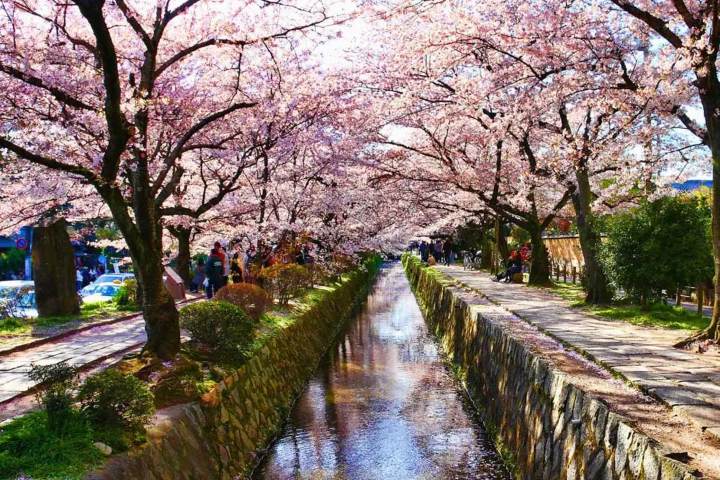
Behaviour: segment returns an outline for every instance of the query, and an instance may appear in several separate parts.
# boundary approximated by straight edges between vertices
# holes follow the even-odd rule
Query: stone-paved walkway
[[[27,376],[32,364],[49,365],[64,361],[79,367],[94,363],[120,352],[142,345],[146,338],[142,314],[128,320],[109,325],[99,326],[73,334],[52,342],[0,357],[0,406],[25,393],[36,385]]]
[[[720,439],[720,357],[716,354],[702,354],[674,349],[672,345],[688,335],[689,331],[644,327],[600,318],[570,307],[564,300],[544,290],[520,285],[493,282],[486,272],[466,271],[457,266],[447,267],[438,265],[437,269],[469,287],[477,290],[492,301],[551,335],[570,345],[621,375],[672,408],[676,412],[687,417],[704,431]]]
[[[7,417],[6,413],[14,408],[10,404],[16,404],[15,400],[26,395],[37,385],[27,377],[33,364],[42,365],[50,365],[65,361],[86,371],[107,368],[108,362],[130,351],[139,349],[146,341],[143,314],[136,315],[113,323],[81,328],[77,332],[63,335],[54,340],[11,353],[0,353],[0,418]],[[176,303],[179,308],[204,298],[203,296],[189,295],[187,299]],[[20,412],[27,409],[23,406],[14,409]]]

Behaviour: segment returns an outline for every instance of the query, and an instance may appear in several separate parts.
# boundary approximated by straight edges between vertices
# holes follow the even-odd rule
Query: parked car
[[[135,279],[135,275],[132,273],[107,273],[100,276],[92,283],[97,285],[105,283],[117,283],[121,284],[127,280],[131,280]]]
[[[36,297],[34,289],[21,295],[19,299],[17,304],[18,306],[17,310],[23,318],[37,318],[39,314],[38,313],[37,306]]]
[[[83,288],[80,292],[83,303],[94,303],[112,301],[122,286],[122,283],[118,281],[112,281],[114,282],[93,283]]]
[[[38,315],[33,281],[11,280],[13,281],[0,281],[0,312],[3,315],[13,316],[23,318],[36,318]]]

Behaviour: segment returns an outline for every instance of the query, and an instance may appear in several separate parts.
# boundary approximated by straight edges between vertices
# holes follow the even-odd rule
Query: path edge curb
[[[93,328],[105,326],[130,320],[142,315],[141,311],[119,317],[85,325],[53,335],[28,342],[5,349],[0,349],[0,359],[4,357],[62,339],[72,335],[86,331]],[[201,298],[192,298],[176,302],[176,306],[184,305],[192,302],[202,300]]]

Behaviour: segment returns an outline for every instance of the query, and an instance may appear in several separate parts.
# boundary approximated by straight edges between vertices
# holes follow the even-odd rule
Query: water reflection
[[[294,409],[289,424],[255,476],[259,479],[495,479],[507,477],[490,442],[476,422],[441,361],[434,341],[429,335],[418,307],[400,266],[395,264],[382,273],[368,299],[367,304],[310,383]]]

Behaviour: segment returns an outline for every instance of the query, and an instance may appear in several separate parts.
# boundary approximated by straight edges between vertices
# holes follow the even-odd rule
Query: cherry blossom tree
[[[668,105],[670,112],[709,149],[712,160],[713,182],[712,223],[716,286],[720,277],[720,115],[720,82],[717,69],[718,51],[720,47],[720,5],[713,1],[701,2],[678,0],[653,2],[629,0],[605,0],[586,3],[587,8],[591,8],[610,25],[615,25],[616,30],[630,35],[636,46],[636,57],[654,68],[657,75],[649,80],[664,84],[678,92]],[[712,338],[720,341],[720,288],[715,288],[712,320],[707,330],[699,334],[697,338]],[[640,96],[647,96],[644,82],[630,82],[630,87]],[[702,110],[702,120],[697,121],[688,108],[698,107]]]
[[[403,9],[392,31],[401,41],[375,55],[374,74],[363,86],[392,100],[383,114],[386,121],[413,129],[425,140],[415,145],[391,139],[388,143],[435,161],[415,177],[426,184],[442,182],[473,193],[483,205],[530,232],[534,247],[533,283],[548,281],[547,264],[541,232],[569,200],[574,207],[586,261],[587,300],[596,304],[609,301],[607,282],[597,259],[599,236],[593,225],[592,204],[603,200],[600,184],[609,174],[623,178],[622,184],[629,188],[653,171],[646,166],[657,160],[639,155],[634,151],[668,126],[662,117],[667,105],[662,85],[644,85],[646,97],[638,100],[635,94],[637,80],[652,71],[648,68],[629,68],[625,40],[592,11],[550,1],[517,2],[498,1],[479,9],[449,1]],[[400,176],[421,164],[414,157],[407,165],[393,168]]]
[[[5,20],[0,27],[0,87],[5,93],[1,99],[0,146],[9,161],[44,167],[43,175],[90,186],[110,211],[129,248],[141,288],[148,340],[146,350],[166,359],[179,351],[178,311],[162,283],[162,209],[176,191],[186,172],[182,159],[187,152],[219,148],[229,133],[224,127],[237,114],[261,103],[275,49],[294,48],[293,34],[307,32],[328,20],[321,4],[311,9],[298,5],[262,1],[236,4],[198,0],[158,2],[100,1],[78,0],[73,2],[29,1],[1,2]]]

